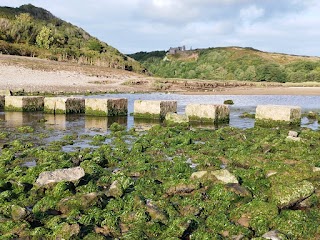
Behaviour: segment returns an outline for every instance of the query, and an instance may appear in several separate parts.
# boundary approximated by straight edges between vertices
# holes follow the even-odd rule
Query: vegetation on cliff
[[[148,52],[139,52],[130,56],[143,64],[150,72],[159,77],[172,78],[202,79],[219,80],[234,80],[257,81],[280,82],[293,82],[320,81],[320,58],[314,57],[296,56],[292,55],[263,52],[252,48],[227,47],[223,48],[216,48],[202,49],[190,51],[182,51],[175,54],[168,54],[164,51]]]
[[[4,54],[38,57],[61,61],[70,61],[82,64],[86,64],[102,66],[138,72],[144,71],[140,64],[134,60],[122,54],[118,50],[99,40],[91,36],[82,29],[64,21],[54,16],[46,10],[29,4],[18,8],[0,7],[0,52]]]

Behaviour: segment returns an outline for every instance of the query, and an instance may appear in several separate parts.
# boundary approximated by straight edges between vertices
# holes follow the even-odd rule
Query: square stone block
[[[100,116],[126,116],[128,112],[128,100],[124,98],[110,98],[106,99],[100,98],[102,99],[96,98],[89,98],[85,99],[85,114],[87,115]]]
[[[228,122],[230,117],[230,111],[228,106],[224,104],[188,104],[186,107],[185,111],[187,116],[189,117],[190,121],[209,122],[215,122],[213,123],[224,122]]]
[[[40,96],[5,96],[5,111],[19,111],[28,112],[39,111],[43,111],[44,107],[44,97]]]
[[[177,101],[167,101],[147,100],[136,100],[134,103],[134,117],[136,118],[163,119],[165,118],[166,114],[170,112],[175,113],[177,112]]]
[[[85,111],[85,99],[81,98],[61,97],[46,97],[44,100],[44,111],[47,113],[61,114],[76,113],[84,113]]]
[[[266,120],[279,121],[300,123],[301,121],[301,107],[297,106],[274,105],[258,105],[256,109],[256,114],[255,116],[256,120]]]

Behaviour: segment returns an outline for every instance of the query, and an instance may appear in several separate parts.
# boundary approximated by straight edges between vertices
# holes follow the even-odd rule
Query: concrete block
[[[230,115],[230,111],[228,106],[223,104],[219,105],[220,104],[188,104],[185,111],[187,116],[189,117],[190,121],[211,122],[217,123],[222,122],[228,122],[229,120]]]
[[[5,96],[5,111],[17,111],[28,112],[39,111],[43,111],[44,107],[44,97],[40,96]]]
[[[301,107],[297,106],[293,106],[275,105],[258,105],[256,109],[256,114],[255,116],[256,120],[263,120],[263,121],[267,120],[276,121],[280,121],[292,123],[300,123],[301,121]]]
[[[44,100],[44,112],[49,113],[59,114],[78,113],[84,113],[85,111],[85,99],[81,98],[65,97],[46,97]]]
[[[135,118],[158,119],[164,119],[167,113],[171,112],[176,113],[177,111],[177,101],[167,101],[147,100],[136,100],[134,103],[134,116]]]
[[[128,100],[124,98],[116,98],[102,99],[88,98],[86,99],[85,100],[85,114],[87,115],[102,116],[126,116],[128,112]]]

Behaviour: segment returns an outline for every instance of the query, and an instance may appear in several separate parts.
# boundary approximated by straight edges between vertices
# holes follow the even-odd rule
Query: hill
[[[4,54],[38,57],[52,60],[73,62],[77,63],[110,67],[110,68],[123,69],[136,72],[144,72],[145,70],[139,63],[121,53],[116,49],[92,36],[82,29],[56,17],[46,10],[29,4],[23,5],[17,8],[4,7],[0,7],[0,52]]]
[[[257,81],[280,82],[298,82],[315,81],[320,82],[320,58],[314,57],[300,56],[276,53],[263,52],[252,48],[230,47],[217,48],[201,49],[186,51],[181,51],[175,54],[170,54],[164,51],[149,52],[141,52],[130,55],[129,56],[135,59],[144,65],[150,72],[156,76],[167,78],[205,79],[210,80],[236,80]]]

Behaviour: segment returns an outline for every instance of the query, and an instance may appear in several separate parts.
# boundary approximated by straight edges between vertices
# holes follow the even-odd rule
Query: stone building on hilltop
[[[170,47],[170,48],[168,53],[171,54],[177,54],[177,53],[186,51],[186,50],[185,46],[181,46],[183,47],[174,47],[176,48]]]

